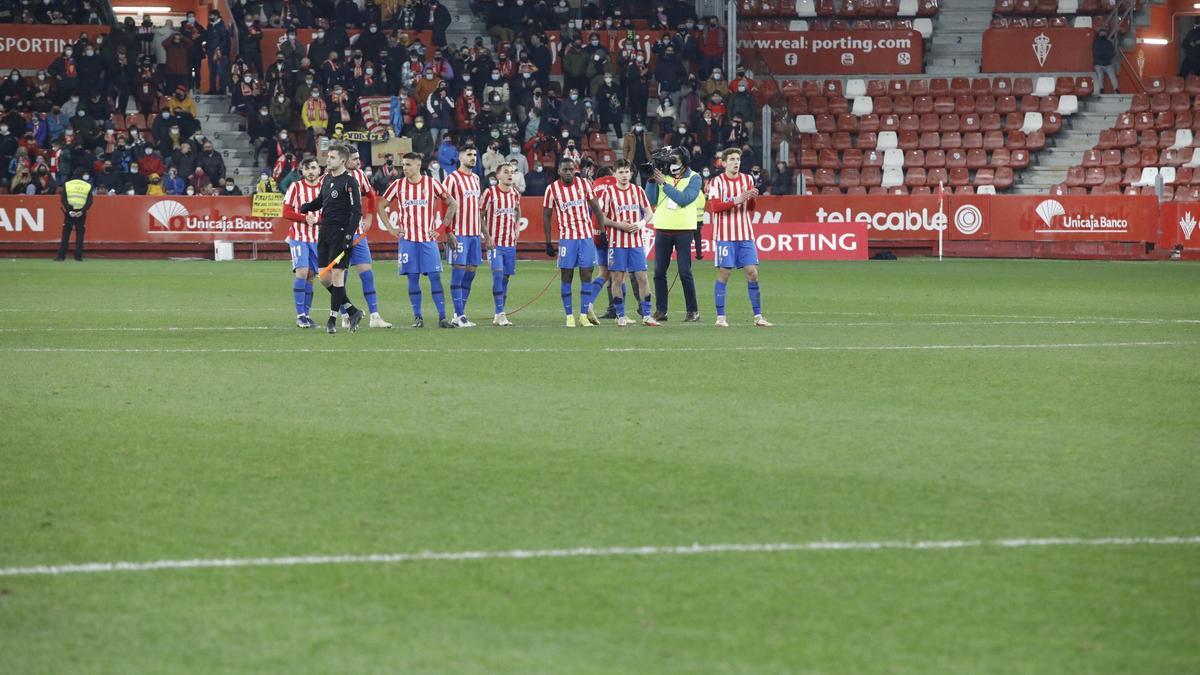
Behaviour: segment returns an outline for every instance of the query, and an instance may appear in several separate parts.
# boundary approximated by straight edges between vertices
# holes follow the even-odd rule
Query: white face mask
[[[571,101],[577,101],[578,99],[578,95],[576,94],[570,94],[569,98],[570,98]]]
[[[673,174],[677,173],[681,170],[682,166],[679,164],[672,164],[670,167],[670,172]]]
[[[369,68],[365,70],[365,71],[368,76],[373,75],[373,71],[374,72],[372,68]]]

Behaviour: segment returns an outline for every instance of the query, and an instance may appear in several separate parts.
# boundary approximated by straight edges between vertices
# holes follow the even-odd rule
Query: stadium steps
[[[483,20],[475,16],[470,9],[467,0],[442,0],[451,15],[453,21],[447,31],[447,44],[473,46],[475,38],[483,36],[487,45],[491,48],[491,41],[487,36],[487,29]]]
[[[195,100],[203,132],[213,143],[215,148],[220,151],[225,161],[227,175],[233,177],[236,185],[247,194],[257,181],[260,168],[256,166],[253,148],[248,135],[240,127],[245,126],[244,118],[239,114],[230,112],[231,98],[226,95],[196,95]]]
[[[1095,95],[1080,101],[1080,110],[1068,119],[1059,135],[1054,140],[1052,145],[1035,156],[1035,164],[1023,171],[1012,189],[1013,194],[1047,194],[1052,187],[1064,181],[1070,167],[1079,165],[1085,152],[1096,146],[1101,131],[1112,128],[1118,114],[1127,111],[1132,97],[1127,95]]]
[[[992,0],[947,0],[941,4],[926,58],[925,74],[931,76],[943,76],[979,73],[982,60],[982,44],[983,32],[990,24],[994,4]]]

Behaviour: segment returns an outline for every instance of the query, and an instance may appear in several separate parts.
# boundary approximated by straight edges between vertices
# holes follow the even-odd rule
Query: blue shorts
[[[597,259],[596,245],[591,237],[584,239],[576,239],[560,240],[559,244],[558,269],[592,268],[596,265]]]
[[[290,251],[293,271],[300,268],[307,268],[315,272],[319,270],[318,255],[316,243],[308,242],[300,242],[289,239],[286,242]]]
[[[436,242],[414,242],[407,240],[401,240],[399,244],[398,262],[400,275],[438,273],[442,271],[441,261]]]
[[[493,271],[500,271],[506,276],[511,276],[516,274],[516,246],[510,247],[493,247],[488,254],[488,258],[490,262],[490,266]]]
[[[373,263],[367,239],[365,237],[351,248],[349,265],[369,264]]]
[[[751,240],[742,240],[738,241],[718,241],[715,259],[715,267],[728,269],[735,268],[742,268],[749,265],[757,265],[759,261],[755,242]]]
[[[482,241],[480,236],[460,236],[455,238],[457,239],[457,248],[451,251],[450,260],[450,265],[461,266],[478,266],[482,260]]]
[[[645,250],[640,247],[615,247],[608,249],[607,267],[610,271],[621,272],[647,272],[647,260]]]
[[[609,255],[610,247],[596,247],[598,265],[606,267],[609,267]]]

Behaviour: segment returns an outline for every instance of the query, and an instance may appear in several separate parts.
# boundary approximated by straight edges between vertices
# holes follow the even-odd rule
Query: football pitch
[[[470,301],[474,330],[411,329],[407,293],[390,260],[376,263],[383,315],[398,327],[328,335],[294,328],[288,262],[0,261],[5,290],[0,305],[0,673],[404,672],[409,673],[1196,673],[1200,665],[1200,264],[902,259],[896,262],[767,264],[761,269],[764,314],[776,327],[753,328],[743,278],[730,280],[728,329],[712,326],[712,267],[697,265],[702,324],[683,324],[683,294],[675,287],[669,323],[660,328],[563,328],[557,281],[506,328],[491,327],[491,277],[480,273]],[[535,297],[554,274],[550,262],[522,262],[510,288],[510,310]],[[318,288],[312,316],[321,322],[329,296]],[[352,277],[349,296],[360,303],[363,290]]]

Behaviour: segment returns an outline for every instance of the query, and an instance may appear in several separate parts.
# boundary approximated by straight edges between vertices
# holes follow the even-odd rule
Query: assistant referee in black
[[[345,308],[349,321],[349,330],[353,333],[364,316],[363,312],[348,301],[345,288],[345,280],[355,233],[362,216],[361,195],[357,181],[345,168],[350,155],[349,149],[341,145],[332,145],[328,151],[326,169],[318,196],[313,200],[302,205],[300,211],[307,214],[307,220],[311,225],[319,221],[316,212],[320,210],[318,238],[318,262],[322,269],[333,263],[330,275],[331,309],[326,331],[330,334],[336,333],[336,321],[341,309]]]

